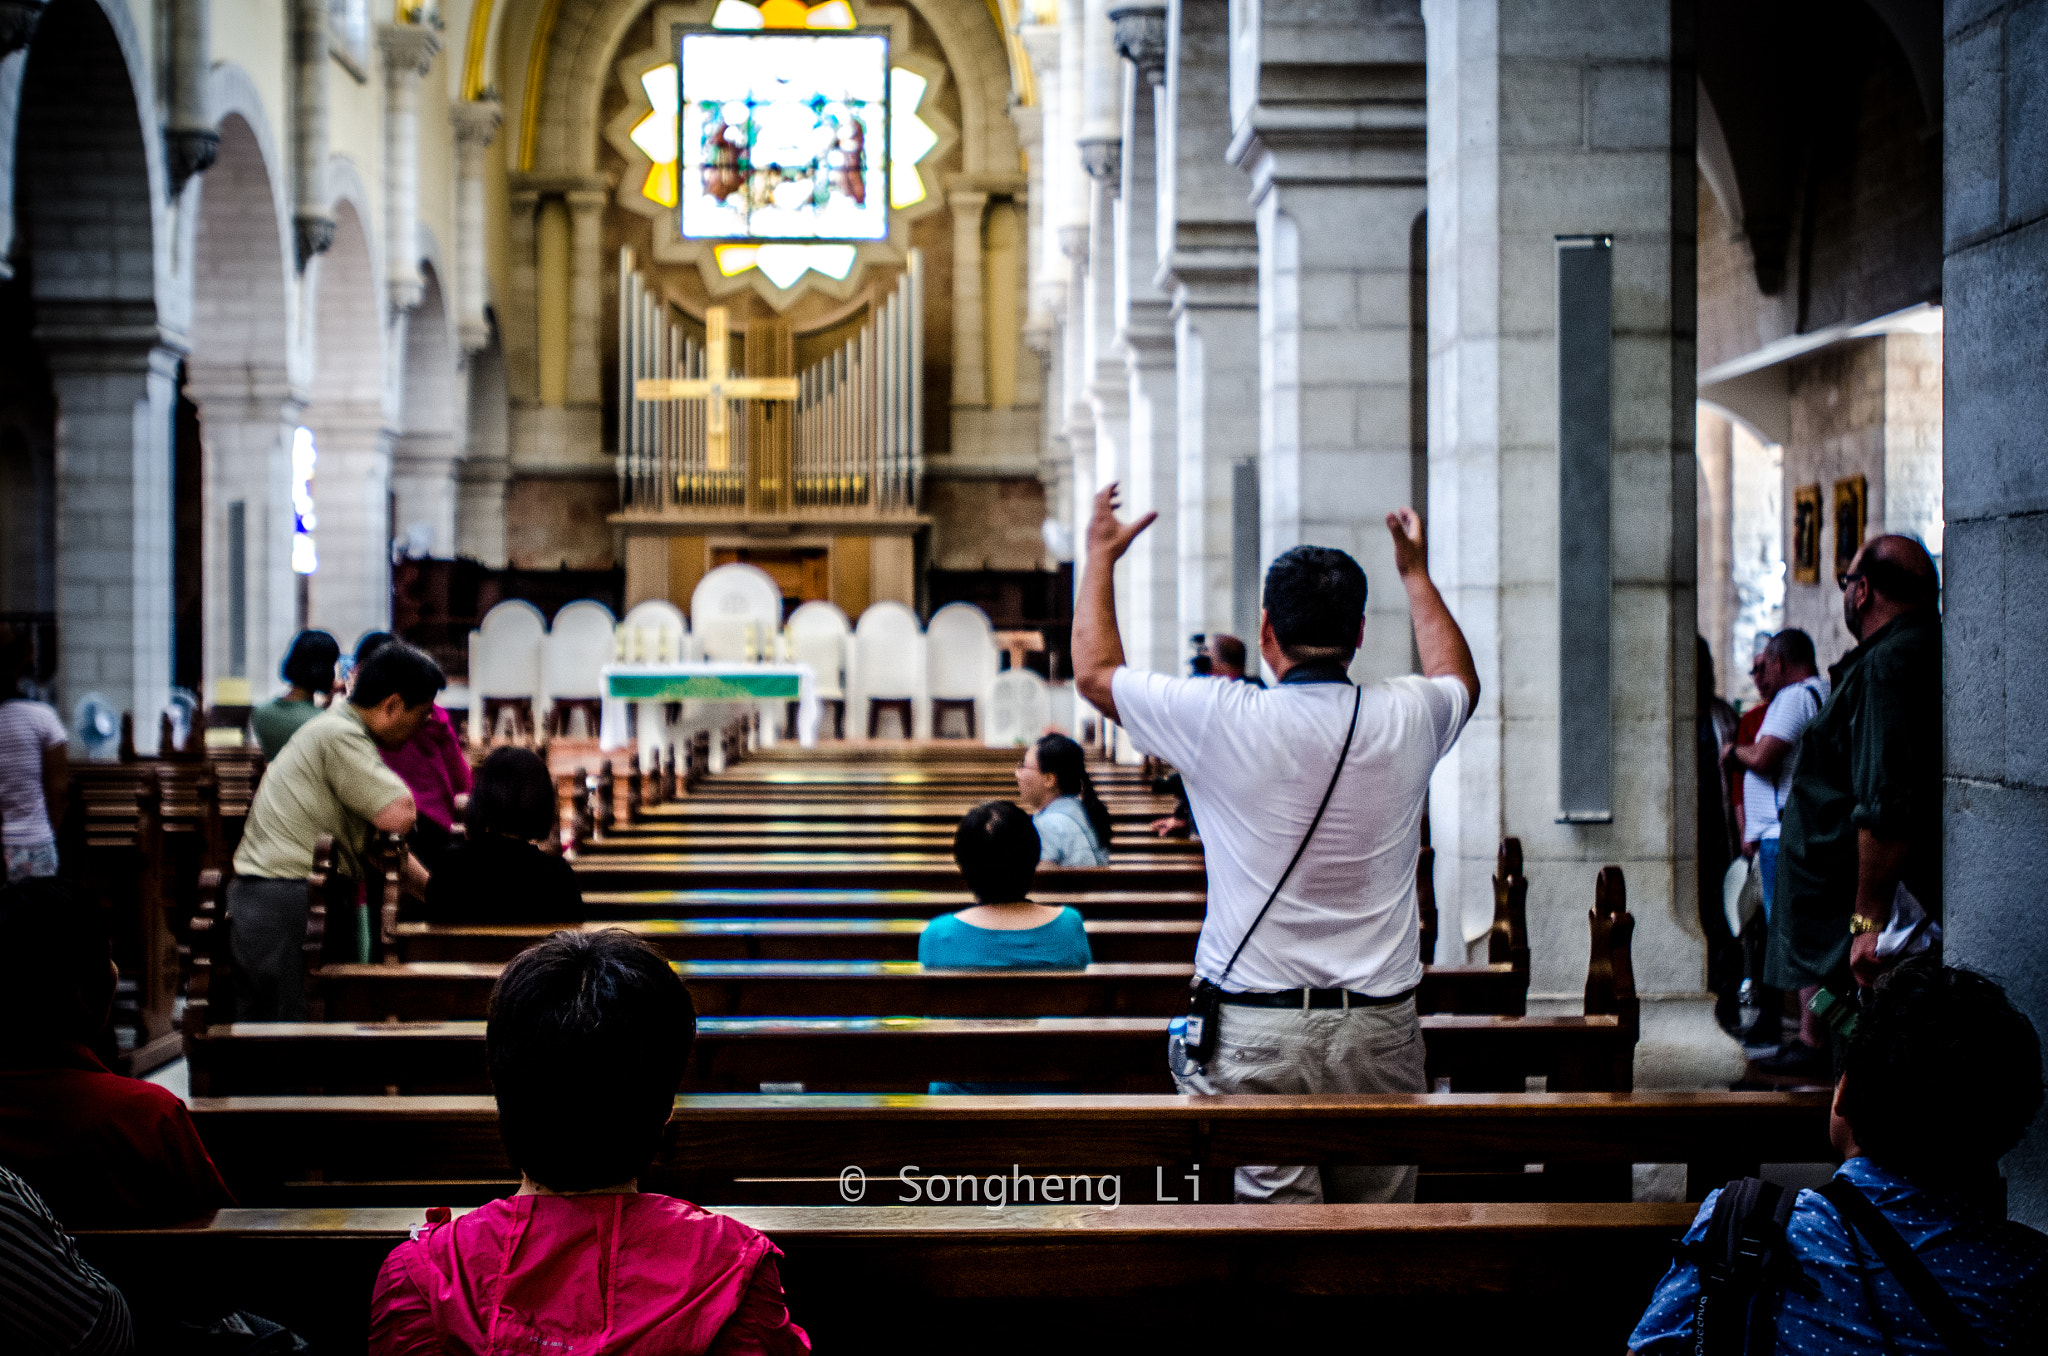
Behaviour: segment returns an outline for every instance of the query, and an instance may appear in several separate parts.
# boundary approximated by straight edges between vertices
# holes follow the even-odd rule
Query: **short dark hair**
[[[335,672],[340,653],[338,643],[331,634],[320,630],[304,630],[295,637],[280,666],[280,676],[288,685],[313,693],[331,693],[335,685]]]
[[[100,907],[75,900],[67,887],[55,878],[33,878],[9,884],[0,893],[0,1028],[10,1040],[27,1036],[92,1043],[104,1021],[114,989],[109,938]]]
[[[1320,657],[1336,657],[1354,652],[1368,594],[1367,578],[1355,559],[1339,549],[1302,545],[1286,551],[1273,561],[1265,577],[1263,604],[1279,644],[1291,655],[1300,650]]]
[[[359,667],[367,662],[382,649],[394,643],[399,643],[397,637],[388,631],[373,630],[365,633],[358,639],[352,659],[353,664]]]
[[[999,903],[1020,901],[1028,896],[1040,861],[1041,843],[1029,813],[1011,801],[989,801],[974,808],[960,822],[954,840],[954,859],[974,896],[981,902]]]
[[[2037,1031],[1994,981],[1969,970],[1948,967],[1925,955],[1906,960],[1883,975],[1868,994],[1845,1056],[1842,1112],[1867,1156],[1921,1183],[1986,1176],[2022,1138],[2043,1101],[2042,1054]]]
[[[1224,634],[1212,637],[1209,643],[1217,660],[1241,672],[1247,669],[1247,651],[1244,641],[1233,635]]]
[[[1771,638],[1768,648],[1780,663],[1796,668],[1815,669],[1817,665],[1816,653],[1811,637],[1801,629],[1787,628]]]
[[[492,832],[528,841],[550,837],[559,831],[559,811],[555,783],[544,760],[533,750],[508,746],[493,751],[479,767],[465,814],[465,826],[472,837]]]
[[[621,929],[557,932],[513,959],[500,975],[489,1002],[485,1047],[504,1147],[512,1164],[537,1183],[559,1192],[592,1190],[640,1177],[653,1160],[694,1043],[696,1016],[688,990],[667,961],[640,939]]]
[[[395,692],[407,708],[428,704],[447,684],[440,666],[424,652],[403,642],[395,641],[374,652],[368,661],[358,666],[350,699],[351,703],[361,709],[377,706]]]
[[[1939,597],[1939,578],[1931,557],[1923,544],[1912,538],[1897,534],[1888,534],[1871,540],[1863,551],[1859,572],[1875,591],[1894,603],[1910,608],[1932,606]]]

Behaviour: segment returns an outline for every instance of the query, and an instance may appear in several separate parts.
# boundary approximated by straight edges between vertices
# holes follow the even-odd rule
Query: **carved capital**
[[[324,253],[332,246],[336,229],[334,218],[321,216],[300,216],[295,219],[295,236],[298,268],[302,273],[314,256]]]
[[[385,59],[387,78],[408,74],[424,76],[430,68],[432,60],[441,48],[441,36],[431,28],[415,24],[388,24],[377,27],[377,41]]]
[[[170,175],[172,196],[177,198],[191,178],[211,167],[217,159],[220,140],[218,131],[211,128],[171,128],[164,132],[167,167]]]
[[[48,0],[0,0],[0,57],[16,52],[28,46]]]
[[[1122,141],[1114,139],[1081,141],[1079,145],[1084,168],[1091,178],[1104,182],[1114,190],[1120,186]]]
[[[458,100],[451,105],[450,116],[458,145],[465,152],[480,152],[488,147],[502,122],[503,110],[501,103],[494,99],[487,98],[475,100]]]
[[[1113,26],[1113,42],[1117,53],[1132,63],[1149,84],[1156,86],[1163,82],[1167,50],[1167,13],[1164,5],[1126,5],[1110,11],[1108,16]]]

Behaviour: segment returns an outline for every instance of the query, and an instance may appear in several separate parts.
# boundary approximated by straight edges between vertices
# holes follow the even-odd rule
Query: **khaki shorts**
[[[1187,1063],[1177,1034],[1169,1037],[1168,1064],[1183,1095],[1353,1093],[1426,1093],[1424,1044],[1413,996],[1399,1003],[1346,1009],[1288,1009],[1221,1005],[1216,1047],[1205,1068],[1193,1069]],[[1414,1201],[1418,1168],[1411,1166],[1246,1166],[1235,1169],[1234,1196],[1239,1203],[1385,1203]]]

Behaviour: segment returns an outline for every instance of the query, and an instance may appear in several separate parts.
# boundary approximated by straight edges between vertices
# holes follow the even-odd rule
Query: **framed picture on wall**
[[[1834,534],[1834,567],[1837,574],[1846,573],[1863,543],[1866,527],[1867,479],[1861,474],[1835,481],[1833,488]]]
[[[1815,484],[1796,488],[1793,495],[1792,534],[1793,543],[1792,574],[1793,582],[1808,584],[1819,583],[1820,545],[1822,529],[1822,511],[1820,486]]]

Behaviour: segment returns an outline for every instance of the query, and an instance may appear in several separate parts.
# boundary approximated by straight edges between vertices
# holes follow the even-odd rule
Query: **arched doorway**
[[[171,445],[178,354],[159,345],[157,291],[160,269],[155,205],[165,199],[163,172],[137,109],[154,101],[127,6],[90,0],[54,0],[41,20],[23,66],[15,166],[19,268],[9,348],[35,348],[48,374],[55,470],[47,520],[54,545],[58,701],[67,719],[88,690],[135,715],[136,744],[146,753],[156,750],[156,716],[166,702],[171,679],[173,543]],[[39,464],[39,391],[17,389],[30,466]]]
[[[259,136],[244,117],[232,114],[221,120],[219,158],[201,182],[194,254],[192,351],[186,362],[186,396],[196,407],[203,442],[204,600],[204,669],[211,689],[203,695],[216,704],[241,705],[267,699],[296,620],[296,581],[292,571],[291,438],[300,408],[288,374],[290,273],[274,184]]]

